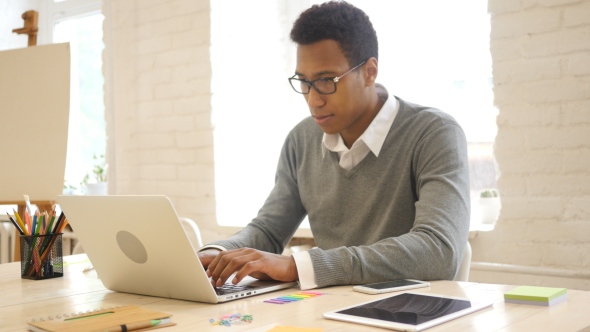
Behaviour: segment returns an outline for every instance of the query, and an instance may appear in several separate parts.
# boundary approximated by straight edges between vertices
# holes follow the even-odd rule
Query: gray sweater
[[[249,247],[280,254],[306,215],[308,215],[311,229],[318,248],[309,250],[318,286],[364,284],[396,279],[409,278],[424,280],[453,279],[462,259],[468,237],[470,205],[467,147],[465,136],[457,122],[449,115],[436,109],[424,107],[398,99],[401,106],[377,158],[372,152],[348,172],[339,166],[337,152],[329,152],[322,158],[322,130],[311,117],[304,119],[289,134],[284,144],[279,161],[274,188],[255,219],[245,228],[229,239],[212,243],[230,249]]]

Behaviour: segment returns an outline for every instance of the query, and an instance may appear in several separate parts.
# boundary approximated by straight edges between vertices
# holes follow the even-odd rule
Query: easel
[[[38,27],[38,11],[31,10],[22,14],[22,18],[24,19],[24,27],[17,29],[13,29],[13,32],[19,34],[28,34],[28,46],[36,46]]]
[[[22,14],[22,18],[24,19],[24,28],[14,29],[13,32],[19,34],[28,34],[28,46],[36,46],[38,27],[38,11],[31,10]],[[37,205],[39,211],[52,211],[56,203],[55,201],[31,201],[31,204]],[[24,218],[26,206],[24,200],[22,201],[1,201],[0,205],[17,205],[19,215]],[[20,261],[20,240],[18,231],[16,231],[14,254],[14,261]]]

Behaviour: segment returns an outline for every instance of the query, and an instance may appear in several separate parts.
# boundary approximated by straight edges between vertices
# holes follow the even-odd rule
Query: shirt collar
[[[386,137],[397,114],[399,107],[399,103],[395,97],[390,98],[388,93],[384,86],[380,84],[376,84],[376,90],[379,97],[382,100],[386,99],[381,109],[365,131],[353,145],[352,147],[360,141],[367,145],[370,150],[378,157]],[[322,156],[325,157],[327,151],[339,152],[341,151],[345,152],[349,150],[344,143],[340,133],[334,134],[328,134],[324,133],[322,143]]]

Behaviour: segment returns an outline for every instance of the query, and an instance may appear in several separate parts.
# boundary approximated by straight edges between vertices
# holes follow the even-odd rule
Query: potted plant
[[[63,195],[75,195],[79,194],[78,192],[78,188],[75,186],[71,184],[66,180],[64,182]]]
[[[86,195],[107,195],[107,185],[106,170],[108,166],[105,159],[104,155],[99,155],[101,156],[94,155],[95,164],[92,171],[93,175],[92,178],[97,182],[89,182],[91,178],[90,174],[88,172],[82,181],[81,186],[85,187]]]
[[[480,193],[479,203],[481,214],[481,220],[482,224],[494,224],[497,220],[499,216],[501,208],[501,204],[499,196],[497,191],[492,189],[493,190],[485,190]]]

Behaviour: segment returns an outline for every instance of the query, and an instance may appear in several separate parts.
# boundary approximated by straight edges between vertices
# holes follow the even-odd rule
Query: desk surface
[[[27,322],[36,317],[91,310],[112,306],[130,304],[173,314],[173,320],[178,325],[162,329],[162,331],[252,331],[266,331],[278,325],[323,328],[327,331],[386,331],[382,329],[324,319],[321,313],[392,295],[368,295],[352,291],[352,286],[329,287],[321,290],[324,296],[282,305],[263,303],[263,300],[295,293],[298,287],[216,305],[115,292],[105,289],[95,271],[81,272],[89,264],[85,255],[66,256],[65,277],[38,281],[20,279],[20,263],[0,264],[0,331],[25,331]],[[590,325],[590,291],[568,290],[568,300],[552,307],[509,304],[504,303],[502,294],[515,286],[446,281],[436,281],[428,288],[422,288],[416,291],[477,299],[492,300],[493,306],[427,330],[433,331],[578,331]],[[253,324],[234,325],[230,328],[223,326],[210,326],[209,319],[217,320],[222,316],[236,313],[253,314]]]

